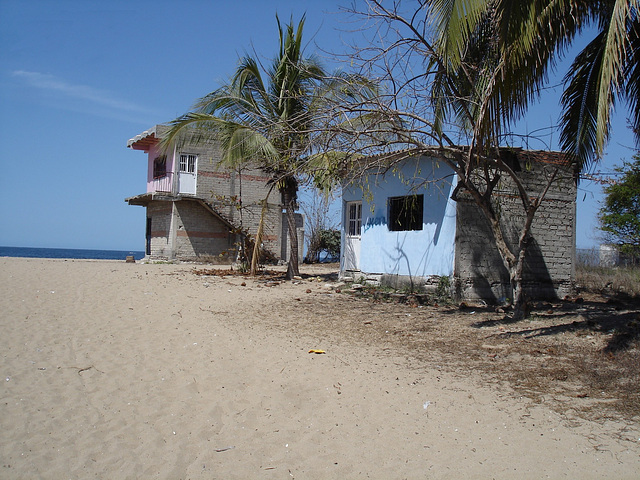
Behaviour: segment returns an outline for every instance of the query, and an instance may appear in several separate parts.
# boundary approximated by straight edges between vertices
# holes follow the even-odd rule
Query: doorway
[[[147,216],[146,221],[146,235],[145,240],[146,238],[145,247],[145,255],[149,256],[151,254],[152,222],[152,218]]]
[[[196,195],[197,173],[197,155],[189,154],[181,154],[179,161],[179,188],[178,190],[180,194]]]
[[[347,202],[345,206],[345,221],[345,235],[344,270],[360,271],[360,265],[361,232],[362,222],[362,201],[356,201],[354,202]]]

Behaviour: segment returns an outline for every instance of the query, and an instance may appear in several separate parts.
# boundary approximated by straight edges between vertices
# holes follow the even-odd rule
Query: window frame
[[[196,172],[198,156],[197,154],[184,153],[180,153],[179,158],[179,172],[184,173],[195,174]],[[182,168],[184,164],[184,169]]]
[[[347,235],[351,237],[361,237],[362,217],[362,202],[356,201],[358,202],[347,202]]]
[[[153,159],[153,171],[152,173],[153,179],[158,179],[163,178],[167,176],[167,155],[160,155]]]
[[[388,197],[387,203],[388,205],[388,229],[393,232],[410,231],[419,231],[423,230],[424,207],[424,194],[413,194],[404,196]]]

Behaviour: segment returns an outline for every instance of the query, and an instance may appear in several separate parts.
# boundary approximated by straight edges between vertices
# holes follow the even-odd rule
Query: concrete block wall
[[[171,202],[151,202],[147,208],[147,217],[151,218],[151,228],[150,257],[157,258],[168,259],[171,255],[169,245],[169,235],[171,222],[172,210]]]
[[[174,147],[167,152],[168,156],[176,155],[173,168],[177,169],[180,154],[194,154],[198,156],[196,198],[205,202],[235,227],[243,229],[255,238],[260,220],[263,201],[269,191],[269,175],[254,167],[243,168],[241,172],[219,167],[218,162],[222,154],[218,143],[198,137],[198,132],[181,134]],[[205,255],[216,256],[232,247],[240,238],[237,231],[227,232],[225,239],[217,236],[223,235],[219,229],[224,222],[217,225],[218,220],[208,209],[190,200],[190,195],[177,195],[174,190],[174,205],[170,200],[154,199],[146,203],[135,203],[147,206],[147,216],[152,220],[152,231],[150,241],[150,256],[157,258],[187,258]],[[262,244],[272,255],[274,259],[281,258],[280,254],[286,246],[286,237],[281,237],[284,225],[280,194],[274,189],[270,195]],[[156,125],[151,133],[132,148],[148,151],[151,156],[158,140],[166,136],[169,129],[166,125]],[[234,201],[242,195],[242,215]],[[177,220],[183,222],[184,230],[175,229]],[[149,156],[147,161],[154,161]]]
[[[562,170],[552,185],[535,217],[531,232],[532,240],[529,248],[524,270],[524,287],[527,296],[532,299],[562,297],[571,293],[575,272],[575,209],[576,185],[571,168]],[[480,299],[496,302],[512,297],[509,275],[497,250],[489,224],[481,210],[470,199],[463,196],[457,205],[456,234],[456,250],[454,271],[456,292],[461,299]],[[498,199],[495,207],[499,214],[507,242],[512,246],[517,244],[519,232],[525,218],[522,204],[510,180],[502,180],[497,189]],[[547,180],[556,165],[528,165],[519,175],[528,191],[535,195],[543,191]]]
[[[239,172],[219,170],[200,171],[198,177],[200,197],[209,203],[235,225],[244,229],[255,238],[260,220],[262,209],[262,201],[266,198],[269,191],[267,184],[270,177],[260,170],[252,169]],[[278,231],[282,222],[281,207],[278,202],[280,194],[274,190],[269,197],[266,225],[268,230]],[[263,239],[263,243],[268,250],[277,255],[281,247],[281,240],[278,234],[266,233]],[[238,202],[241,195],[242,201],[242,213]]]
[[[304,255],[304,216],[301,214],[295,214],[295,224],[298,242],[298,260],[300,264],[303,261]],[[285,212],[281,215],[282,221],[281,229],[282,227],[281,238],[287,238],[286,243],[282,242],[280,255],[283,260],[288,261],[290,255],[291,243],[291,239],[288,233],[288,223]]]
[[[263,259],[268,260],[277,261],[281,259],[287,259],[280,256],[280,246],[282,241],[280,235],[281,226],[283,222],[283,216],[279,205],[270,204],[265,215],[265,223],[261,245],[262,249],[266,249],[268,251],[263,253]],[[255,241],[262,211],[262,207],[258,208],[247,208],[243,209],[243,214],[242,223],[251,237]],[[237,220],[236,224],[241,224]]]
[[[216,143],[203,144],[195,146],[186,143],[177,146],[176,153],[189,153],[198,155],[198,159],[196,196],[208,203],[234,225],[244,228],[254,239],[257,233],[262,207],[262,201],[266,198],[270,187],[266,184],[270,179],[269,175],[256,168],[243,168],[240,172],[231,170],[217,165],[221,155],[220,147]],[[279,233],[282,226],[282,209],[279,203],[280,199],[278,191],[274,190],[270,195],[268,203],[269,209],[266,222],[267,227],[263,240],[263,246],[276,256],[281,251],[282,243]],[[241,195],[242,201],[242,216],[240,213],[238,201]]]
[[[175,223],[176,230],[175,251],[176,257],[186,260],[198,260],[219,261],[225,264],[234,259],[237,250],[236,241],[236,235],[229,232],[226,224],[211,214],[205,207],[194,201],[182,200],[175,203]]]

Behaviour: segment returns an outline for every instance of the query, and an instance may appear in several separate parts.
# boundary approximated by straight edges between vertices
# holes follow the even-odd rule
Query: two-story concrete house
[[[262,244],[268,259],[287,261],[288,257],[287,226],[278,192],[274,189],[267,200],[269,176],[257,168],[244,167],[234,170],[218,166],[221,155],[219,145],[214,141],[190,141],[188,135],[183,135],[168,148],[161,148],[160,142],[169,129],[166,125],[157,125],[127,141],[127,147],[148,153],[148,161],[146,192],[126,199],[127,204],[146,207],[146,243],[145,252],[148,258],[175,260],[199,260],[222,263],[228,263],[236,260],[243,236],[243,232],[255,237],[264,201],[268,207]],[[303,238],[301,214],[298,218],[299,239]]]

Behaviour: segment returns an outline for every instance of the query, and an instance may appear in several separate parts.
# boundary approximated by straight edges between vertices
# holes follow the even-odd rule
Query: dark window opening
[[[152,219],[151,217],[147,217],[146,228],[146,239],[145,252],[146,256],[151,254],[151,249],[152,227]]]
[[[388,198],[389,208],[389,220],[388,225],[390,231],[410,231],[423,229],[423,195],[410,195],[412,196],[394,197]]]
[[[515,151],[507,149],[500,149],[500,157],[503,162],[510,168],[515,172],[518,172],[522,170],[518,157]]]
[[[154,159],[153,170],[153,178],[155,179],[165,177],[167,173],[166,170],[166,160],[167,158],[165,154]]]

